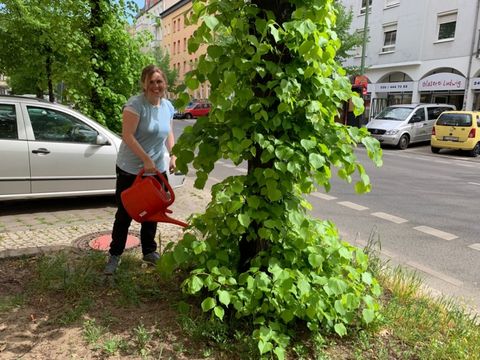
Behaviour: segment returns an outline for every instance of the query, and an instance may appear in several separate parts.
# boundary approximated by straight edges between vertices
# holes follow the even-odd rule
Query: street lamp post
[[[368,22],[369,8],[369,4],[370,0],[365,0],[365,15],[364,22],[363,37],[362,48],[361,61],[360,74],[364,76],[365,70],[365,65],[366,49],[368,34]]]

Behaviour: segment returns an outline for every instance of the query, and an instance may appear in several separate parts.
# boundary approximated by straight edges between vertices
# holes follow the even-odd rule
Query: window
[[[435,120],[439,117],[442,112],[452,110],[452,108],[444,107],[429,107],[427,108],[428,120]]]
[[[396,39],[397,31],[397,25],[396,23],[394,24],[384,25],[384,44],[382,48],[382,52],[391,52],[395,50]]]
[[[400,1],[401,0],[385,0],[385,6],[386,8],[391,7],[398,5],[399,5]]]
[[[447,40],[454,39],[455,35],[457,16],[457,12],[449,13],[438,14],[438,40]]]
[[[360,14],[364,14],[366,10],[367,2],[367,0],[363,0],[361,1],[361,5]],[[368,6],[369,4],[369,13],[371,10],[372,0],[368,0],[369,1]]]
[[[27,109],[36,141],[42,141],[66,142],[77,143],[87,143],[92,144],[96,143],[98,132],[81,121],[67,114],[54,110],[44,108],[27,106]]]
[[[15,105],[4,104],[0,104],[0,139],[18,139],[17,121],[15,109]]]
[[[417,109],[412,118],[415,118],[419,120],[417,121],[425,121],[425,112],[424,108],[420,108],[422,109]],[[411,123],[411,120],[410,121]]]
[[[183,40],[183,51],[186,52],[187,50],[187,40],[185,37]]]

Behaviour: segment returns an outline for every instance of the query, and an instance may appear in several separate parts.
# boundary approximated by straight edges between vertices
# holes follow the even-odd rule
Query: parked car
[[[198,102],[186,107],[183,113],[183,117],[190,119],[208,115],[210,110],[210,103],[204,102]]]
[[[456,109],[454,105],[444,104],[403,104],[401,105],[395,105],[386,107],[373,119],[366,126],[372,136],[376,138],[382,144],[391,145],[396,146],[402,150],[407,148],[409,144],[419,142],[429,141],[433,125],[435,121],[442,112]]]
[[[115,166],[117,154],[121,140],[119,136],[78,112],[67,107],[32,98],[15,96],[0,96],[0,169],[0,200],[108,194],[113,194],[115,190]],[[184,177],[168,176],[173,187],[183,183]]]
[[[469,152],[470,156],[477,157],[480,153],[480,112],[472,111],[449,111],[441,114],[437,120],[432,130],[431,139],[431,151],[434,153],[439,153],[440,149],[447,149],[464,150]]]

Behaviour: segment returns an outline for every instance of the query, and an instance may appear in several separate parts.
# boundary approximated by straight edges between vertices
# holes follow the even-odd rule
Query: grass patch
[[[250,336],[253,324],[226,316],[224,323],[211,318],[202,313],[196,299],[186,298],[179,289],[182,278],[176,278],[167,282],[160,278],[154,268],[142,265],[141,254],[133,252],[124,255],[117,274],[106,278],[102,273],[106,258],[105,254],[90,252],[81,254],[63,253],[19,261],[17,268],[10,263],[0,262],[0,267],[22,269],[20,276],[29,281],[16,281],[24,287],[20,295],[0,295],[0,322],[9,331],[0,331],[0,341],[8,344],[5,350],[15,353],[15,343],[8,339],[10,333],[21,333],[26,319],[35,318],[36,331],[50,332],[54,330],[67,336],[76,336],[81,340],[70,346],[67,355],[79,358],[115,358],[164,359],[253,359],[258,358],[257,344]],[[369,247],[372,269],[384,288],[382,300],[382,319],[365,329],[353,329],[348,336],[342,338],[328,334],[312,334],[301,330],[304,324],[299,324],[288,353],[288,359],[422,359],[448,359],[463,360],[480,359],[480,330],[476,318],[451,299],[431,297],[424,291],[422,281],[416,274],[400,268],[391,268],[376,256],[379,248]],[[49,344],[43,345],[58,350],[66,340],[60,337],[39,336]],[[75,331],[81,336],[68,334]],[[10,278],[19,272],[12,271]],[[25,271],[29,271],[31,276],[25,276]]]
[[[14,295],[0,296],[0,313],[11,311],[16,308],[19,307],[24,304],[24,295],[22,294],[18,294]]]

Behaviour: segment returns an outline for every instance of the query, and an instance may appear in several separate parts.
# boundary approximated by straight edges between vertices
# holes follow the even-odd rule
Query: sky
[[[133,0],[137,5],[140,8],[138,9],[142,9],[143,8],[145,4],[145,0]]]

